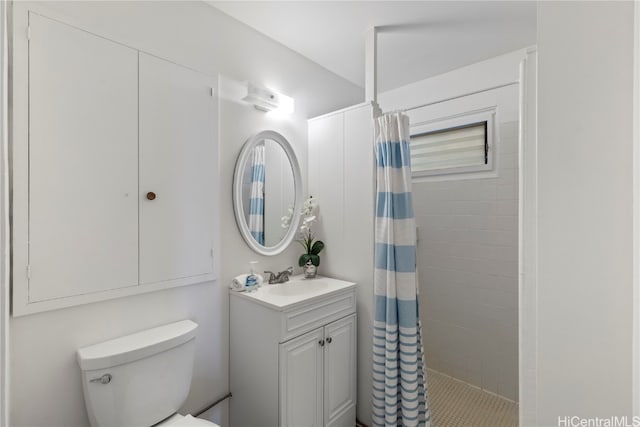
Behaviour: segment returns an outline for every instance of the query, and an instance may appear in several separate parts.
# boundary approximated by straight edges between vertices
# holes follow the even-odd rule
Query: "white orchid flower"
[[[312,239],[312,232],[311,227],[313,223],[317,220],[317,216],[313,214],[316,207],[317,200],[312,197],[308,197],[304,202],[300,212],[301,218],[301,223],[299,227],[299,231],[303,239]]]
[[[313,212],[315,208],[315,201],[316,200],[311,197],[310,197],[303,202],[302,215],[308,216],[313,214]]]

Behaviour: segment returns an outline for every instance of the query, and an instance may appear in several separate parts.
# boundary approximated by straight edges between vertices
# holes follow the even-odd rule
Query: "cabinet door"
[[[321,328],[281,344],[279,357],[280,371],[280,426],[292,426],[319,427],[323,425],[323,330]]]
[[[356,315],[354,314],[325,326],[324,382],[324,426],[355,426],[356,385]]]
[[[211,274],[213,270],[213,256],[215,185],[217,165],[214,84],[210,77],[155,57],[140,52],[139,60],[140,90],[139,96],[140,156],[140,283],[152,283]]]
[[[30,12],[29,69],[29,143],[28,165],[29,195],[28,256],[31,274],[28,286],[28,302],[32,303],[138,285],[138,194],[137,51],[36,14]]]

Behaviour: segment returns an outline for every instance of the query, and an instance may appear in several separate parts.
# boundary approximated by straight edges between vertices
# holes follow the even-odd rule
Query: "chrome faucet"
[[[270,284],[283,283],[288,281],[289,280],[289,276],[293,274],[293,267],[289,267],[289,268],[276,274],[270,271],[264,271],[264,273],[268,273],[269,275],[268,283]]]

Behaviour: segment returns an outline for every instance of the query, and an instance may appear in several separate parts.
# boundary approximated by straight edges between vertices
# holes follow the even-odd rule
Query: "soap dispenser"
[[[250,272],[246,279],[246,292],[250,292],[256,290],[259,284],[259,279],[256,274],[256,270],[258,261],[253,261],[249,262]]]

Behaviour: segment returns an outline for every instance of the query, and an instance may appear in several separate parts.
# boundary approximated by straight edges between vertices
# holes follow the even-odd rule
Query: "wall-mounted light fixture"
[[[247,95],[242,100],[254,105],[254,107],[262,111],[276,111],[288,114],[292,114],[294,110],[294,100],[290,97],[270,89],[260,87],[248,82],[247,91]]]

